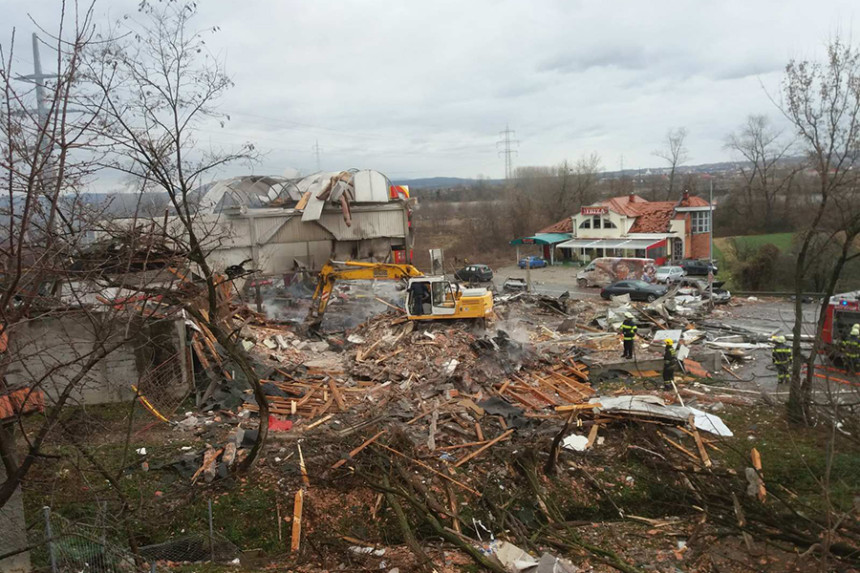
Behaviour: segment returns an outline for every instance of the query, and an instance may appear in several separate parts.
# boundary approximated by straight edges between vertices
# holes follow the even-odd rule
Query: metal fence
[[[106,511],[98,511],[95,517],[87,520],[69,520],[47,507],[43,508],[42,522],[32,524],[28,532],[31,560],[36,567],[55,573],[127,573],[134,570],[166,573],[175,563],[228,562],[239,556],[239,549],[222,535],[212,530],[211,503],[209,509],[209,531],[204,533],[190,533],[161,543],[139,547],[137,554],[131,551],[120,530],[110,522]]]

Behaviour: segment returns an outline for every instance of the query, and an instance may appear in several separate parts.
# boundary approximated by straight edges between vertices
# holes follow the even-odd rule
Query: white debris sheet
[[[563,439],[562,446],[566,449],[576,451],[585,451],[588,443],[588,437],[577,434],[571,434]]]
[[[730,438],[733,434],[718,416],[693,408],[674,405],[668,405],[661,397],[650,395],[631,395],[629,396],[599,396],[590,399],[590,403],[601,404],[597,412],[608,412],[647,416],[685,422],[693,415],[697,429],[716,435]]]

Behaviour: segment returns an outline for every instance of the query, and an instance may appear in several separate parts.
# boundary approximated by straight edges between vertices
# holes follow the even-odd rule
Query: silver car
[[[662,266],[657,269],[655,276],[656,282],[670,284],[678,281],[678,280],[686,275],[685,271],[679,266]]]

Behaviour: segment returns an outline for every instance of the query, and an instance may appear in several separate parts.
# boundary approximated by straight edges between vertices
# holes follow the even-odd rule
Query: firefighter
[[[628,312],[624,314],[625,318],[620,328],[623,342],[623,359],[633,359],[634,341],[638,328],[634,323],[632,314]]]
[[[860,324],[854,324],[848,336],[843,340],[842,345],[843,354],[845,359],[845,367],[850,371],[856,373],[860,367],[858,363],[860,358]]]
[[[772,361],[776,368],[777,372],[777,378],[778,384],[790,383],[792,356],[792,349],[786,345],[786,340],[785,336],[774,336],[774,347],[772,351]]]
[[[672,339],[668,338],[664,340],[665,344],[665,347],[663,359],[663,390],[672,390],[672,383],[674,379],[674,372],[677,359],[677,353],[674,347]]]

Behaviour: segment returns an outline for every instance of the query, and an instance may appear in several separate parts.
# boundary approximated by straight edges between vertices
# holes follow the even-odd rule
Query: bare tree
[[[99,280],[108,265],[120,273],[128,270],[127,258],[97,259],[94,265],[87,264],[90,235],[104,214],[102,206],[89,207],[80,197],[103,157],[97,133],[102,109],[100,100],[91,100],[89,110],[82,110],[78,105],[82,56],[94,43],[93,6],[62,5],[56,34],[41,30],[56,54],[51,70],[56,78],[39,86],[35,103],[15,78],[14,62],[15,34],[9,45],[0,47],[0,172],[3,197],[0,216],[0,396],[15,392],[18,408],[13,417],[0,421],[0,452],[5,478],[0,484],[0,507],[5,505],[39,459],[66,435],[62,421],[69,407],[80,405],[83,391],[88,390],[99,367],[117,350],[141,336],[140,314],[122,307],[98,302]],[[23,415],[36,407],[43,397],[49,408],[24,429]],[[132,510],[126,499],[120,513]],[[131,381],[121,381],[127,392]],[[96,465],[102,465],[87,452]]]
[[[599,179],[599,174],[601,170],[601,157],[596,153],[593,152],[589,154],[581,156],[575,163],[572,170],[572,194],[574,198],[574,207],[592,204],[596,198],[596,192]]]
[[[211,265],[209,256],[218,245],[219,222],[200,215],[195,189],[218,174],[223,166],[242,160],[254,160],[255,153],[252,144],[242,144],[233,149],[215,149],[201,144],[196,137],[198,130],[209,122],[216,125],[230,119],[215,111],[215,104],[233,84],[220,61],[208,52],[204,35],[217,32],[217,27],[201,31],[192,27],[197,8],[194,2],[150,3],[144,0],[139,6],[138,17],[120,20],[117,32],[86,60],[89,79],[95,87],[92,102],[104,102],[104,124],[100,130],[110,148],[110,158],[105,165],[138,180],[142,190],[157,189],[168,194],[174,217],[160,230],[188,256],[199,272],[207,304],[204,310],[177,298],[194,318],[208,328],[250,385],[259,406],[260,423],[257,441],[240,469],[249,470],[265,442],[268,426],[268,408],[259,377],[229,320],[229,309],[222,307],[220,291],[226,278]]]
[[[653,152],[654,155],[663,159],[669,164],[669,179],[665,199],[669,200],[675,197],[676,174],[679,166],[686,162],[689,159],[688,150],[685,145],[685,141],[688,133],[685,127],[681,127],[674,129],[670,129],[667,133],[664,140],[663,147]]]
[[[776,205],[781,196],[786,201],[796,175],[802,169],[801,165],[784,166],[780,164],[792,150],[795,141],[783,137],[781,132],[773,127],[768,117],[763,115],[750,115],[739,131],[731,134],[726,141],[725,148],[738,154],[743,161],[740,166],[741,184],[739,191],[742,198],[741,206],[744,214],[758,214],[763,223],[762,228],[769,230],[773,228],[776,217]]]
[[[793,126],[817,176],[815,192],[805,218],[805,224],[798,234],[797,260],[794,273],[795,305],[793,352],[795,357],[788,406],[789,419],[796,422],[811,423],[812,381],[824,323],[824,313],[846,262],[857,256],[854,250],[854,240],[857,236],[860,210],[856,201],[857,183],[856,163],[860,139],[860,50],[844,43],[838,36],[828,45],[826,62],[792,61],[787,64],[782,88],[783,98],[780,109]],[[800,342],[803,324],[802,292],[809,269],[822,251],[823,244],[834,241],[840,244],[840,255],[832,262],[831,273],[821,304],[815,337],[807,364],[807,375],[801,378]]]

